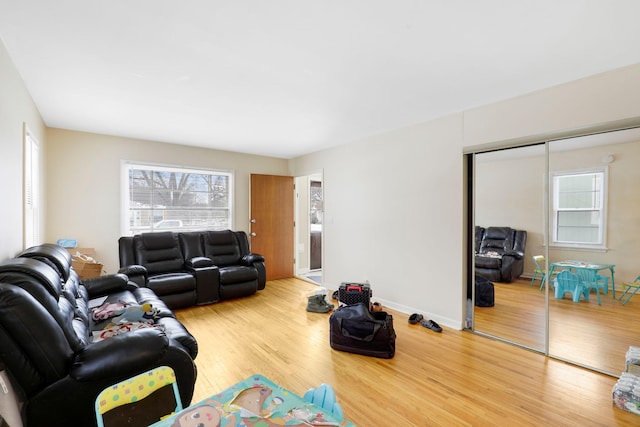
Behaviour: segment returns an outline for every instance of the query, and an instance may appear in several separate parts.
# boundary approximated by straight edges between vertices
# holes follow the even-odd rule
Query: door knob
[[[255,219],[251,219],[250,222],[252,223],[256,223],[256,220]]]
[[[250,235],[251,237],[255,237],[256,235],[256,233],[255,232],[251,232]]]

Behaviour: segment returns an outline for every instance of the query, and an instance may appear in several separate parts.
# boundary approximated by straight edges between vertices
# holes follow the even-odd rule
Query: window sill
[[[564,250],[568,249],[573,250],[589,252],[603,252],[603,253],[608,251],[607,247],[603,245],[587,245],[581,244],[559,243],[554,243],[549,246],[549,249],[553,249]]]

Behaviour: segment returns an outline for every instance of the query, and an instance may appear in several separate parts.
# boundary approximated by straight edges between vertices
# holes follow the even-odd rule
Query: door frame
[[[294,249],[295,260],[294,269],[294,276],[299,277],[310,271],[310,254],[311,256],[310,246],[311,235],[309,226],[310,202],[309,194],[311,177],[316,178],[322,183],[322,192],[323,202],[325,198],[324,170],[318,170],[294,175],[294,182],[296,195],[294,199],[294,209],[295,225],[294,232],[295,236]],[[307,197],[303,204],[298,197],[299,191],[298,184],[301,178],[305,178],[306,190]],[[321,260],[322,270],[324,270],[324,262],[325,258],[324,253],[325,229],[323,220],[323,224],[321,238]],[[303,252],[304,256],[303,261],[299,249],[299,243],[304,242],[306,250]],[[307,227],[302,227],[301,222],[304,217]],[[306,233],[302,237],[301,233]]]

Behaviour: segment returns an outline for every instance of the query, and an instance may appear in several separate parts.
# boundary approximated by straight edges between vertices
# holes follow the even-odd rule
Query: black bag
[[[482,276],[476,274],[475,279],[475,305],[479,307],[494,307],[494,284],[490,281]]]
[[[348,305],[363,303],[367,308],[369,306],[372,293],[369,284],[353,283],[344,282],[339,286],[338,293],[338,300],[342,303]]]
[[[395,353],[395,342],[396,336],[393,326],[393,316],[385,312],[371,312],[365,304],[359,303],[352,305],[346,305],[338,308],[330,315],[330,344],[333,349],[348,352],[381,358],[392,358]]]

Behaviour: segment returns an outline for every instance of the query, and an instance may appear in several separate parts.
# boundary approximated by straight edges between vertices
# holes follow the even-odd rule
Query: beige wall
[[[640,68],[639,64],[464,112],[403,129],[389,132],[344,146],[296,158],[291,163],[292,172],[324,168],[325,193],[324,278],[329,287],[346,280],[370,280],[375,298],[406,313],[419,312],[452,327],[463,327],[466,290],[464,256],[465,191],[463,151],[474,147],[506,140],[552,134],[629,118],[640,118]],[[526,226],[537,221],[527,218]]]
[[[185,146],[50,128],[47,135],[49,150],[47,158],[47,198],[49,205],[46,240],[52,242],[60,238],[73,238],[78,240],[79,246],[96,248],[96,257],[104,264],[106,272],[113,273],[119,268],[117,241],[121,234],[121,163],[126,160],[160,164],[230,170],[234,171],[235,186],[234,203],[234,229],[249,231],[250,173],[262,174],[287,175],[287,160]]]
[[[46,156],[46,150],[45,127],[38,111],[13,63],[10,59],[4,46],[0,41],[0,184],[0,197],[3,204],[0,225],[0,234],[2,241],[0,248],[0,261],[14,256],[23,249],[23,125],[25,123],[38,140],[40,144],[41,160]],[[44,198],[41,202],[42,216],[46,215],[46,206],[43,202]]]

